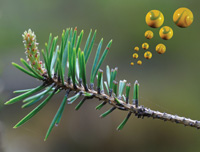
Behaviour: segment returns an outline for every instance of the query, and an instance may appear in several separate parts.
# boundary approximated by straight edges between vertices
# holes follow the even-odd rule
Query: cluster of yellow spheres
[[[149,59],[153,58],[152,57],[152,53],[150,51],[146,51],[144,54],[144,58]],[[143,43],[142,46],[143,49],[146,50],[149,48],[149,44],[147,43]],[[134,59],[138,59],[139,56],[138,53],[133,53],[133,55],[132,55]],[[139,47],[137,45],[134,49],[134,51],[138,52],[139,51]],[[137,63],[138,65],[142,65],[142,61],[140,60],[138,60]],[[134,62],[131,62],[130,65],[133,66],[134,64]]]
[[[185,28],[190,26],[193,22],[193,13],[187,8],[186,8],[183,7],[176,10],[173,15],[173,20],[175,24],[179,27]],[[152,10],[148,12],[145,19],[147,25],[153,28],[158,28],[162,26],[164,22],[164,15],[158,10]],[[163,26],[160,30],[159,33],[160,37],[165,40],[169,40],[170,39],[173,37],[173,31],[171,27],[167,26]],[[145,32],[145,36],[148,40],[149,39],[153,38],[153,32],[149,30]]]
[[[167,26],[160,27],[163,25],[164,21],[164,15],[158,10],[150,10],[146,15],[145,19],[146,23],[149,27],[156,28],[160,28],[159,33],[160,38],[161,38],[164,40],[168,40],[172,38],[173,36],[173,30],[171,27]],[[193,13],[187,8],[186,8],[183,7],[176,10],[173,15],[173,21],[178,27],[185,28],[190,26],[193,22]],[[160,54],[164,54],[166,51],[166,47],[164,44],[160,43],[161,44],[157,44],[155,48],[156,52]],[[150,40],[151,39],[154,37],[154,33],[150,30],[147,30],[144,34],[145,38]],[[144,58],[149,59],[153,58],[152,57],[152,53],[150,51],[146,51],[144,54]],[[149,48],[149,44],[145,42],[145,43],[142,44],[142,49],[144,50],[148,50]],[[138,59],[139,55],[137,53],[133,53],[133,57],[134,59]],[[134,49],[134,51],[138,52],[139,51],[139,47],[137,45]],[[141,65],[143,61],[139,60],[137,62],[138,65]],[[131,62],[132,67],[134,63],[135,62]]]
[[[148,12],[146,16],[146,24],[151,27],[154,28],[158,28],[162,26],[164,22],[164,15],[158,10],[152,10]],[[160,37],[165,40],[171,39],[173,35],[173,31],[172,28],[169,27],[169,26],[165,26],[161,28],[159,32]],[[150,38],[149,37],[147,33],[148,33],[149,30],[145,32],[145,37],[148,39],[154,38],[153,37],[153,36]],[[153,33],[151,30],[152,35],[153,35]]]
[[[138,60],[137,63],[138,65],[142,65],[142,61],[140,60]],[[129,63],[131,64],[132,67],[134,64],[134,62]]]

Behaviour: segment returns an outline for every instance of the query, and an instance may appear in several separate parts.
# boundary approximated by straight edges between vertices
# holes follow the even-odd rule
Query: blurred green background
[[[54,36],[60,36],[63,29],[77,26],[79,33],[83,28],[85,33],[82,45],[85,41],[90,28],[97,29],[98,33],[96,38],[95,47],[97,47],[99,40],[104,37],[104,47],[110,39],[113,39],[113,44],[107,57],[101,68],[105,71],[105,67],[108,63],[112,67],[118,66],[119,70],[117,80],[126,79],[132,83],[137,79],[140,84],[140,104],[153,109],[196,119],[200,121],[200,67],[199,69],[200,61],[199,39],[200,33],[200,1],[195,0],[104,0],[37,0],[32,1],[26,0],[0,0],[0,54],[0,103],[0,151],[3,152],[74,152],[79,151],[86,152],[114,151],[118,152],[122,151],[157,152],[175,152],[179,151],[186,152],[199,152],[200,131],[193,128],[183,126],[157,120],[147,119],[142,120],[132,116],[122,131],[118,132],[116,128],[127,114],[117,110],[104,119],[100,119],[99,115],[109,108],[108,105],[100,111],[93,109],[100,102],[96,100],[89,101],[77,112],[73,110],[76,104],[67,106],[61,123],[59,127],[54,128],[48,140],[43,142],[44,137],[50,123],[61,101],[63,95],[55,96],[47,106],[26,124],[16,130],[11,128],[34,107],[21,110],[21,102],[10,106],[2,106],[5,101],[14,96],[12,92],[17,89],[31,88],[36,86],[41,83],[10,66],[12,61],[20,64],[20,57],[25,58],[24,50],[22,42],[22,33],[30,28],[36,33],[40,49],[44,48],[44,44],[48,39],[49,33],[52,32]],[[165,20],[164,25],[170,26],[174,31],[174,35],[171,40],[165,41],[160,38],[158,33],[160,29],[152,29],[145,24],[145,14],[152,9],[158,9],[164,14]],[[194,22],[190,27],[182,29],[176,26],[173,22],[172,17],[175,10],[180,7],[187,7],[194,13]],[[153,55],[151,60],[144,60],[143,55],[143,50],[140,50],[139,55],[143,62],[142,66],[130,66],[130,62],[135,62],[132,57],[133,49],[136,46],[140,46],[144,42],[148,42]],[[159,43],[164,43],[167,48],[166,54],[160,55],[155,52],[155,46]],[[144,38],[144,32],[151,29],[154,33],[154,37],[151,41]],[[89,62],[87,70],[89,71],[93,58]]]

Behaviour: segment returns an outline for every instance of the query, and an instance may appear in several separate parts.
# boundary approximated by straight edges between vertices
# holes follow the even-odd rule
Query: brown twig
[[[169,113],[164,113],[157,111],[152,110],[149,108],[142,106],[140,106],[136,107],[135,105],[127,103],[119,99],[117,103],[114,98],[114,97],[106,95],[108,94],[100,93],[100,94],[96,91],[92,89],[91,91],[89,88],[87,92],[93,94],[93,98],[98,98],[96,99],[102,100],[106,102],[116,108],[120,110],[124,109],[122,110],[128,111],[135,114],[138,118],[151,117],[154,119],[158,119],[166,121],[174,122],[178,124],[178,123],[187,126],[196,127],[194,128],[200,129],[200,121],[190,119],[190,118],[181,117],[177,115],[167,114]],[[48,84],[50,84],[55,83],[57,87],[65,90],[69,90],[77,92],[86,92],[84,88],[81,85],[74,88],[72,83],[65,82],[63,86],[61,83],[62,82],[59,82],[57,77],[52,78],[54,79],[48,79],[48,78],[44,81]]]

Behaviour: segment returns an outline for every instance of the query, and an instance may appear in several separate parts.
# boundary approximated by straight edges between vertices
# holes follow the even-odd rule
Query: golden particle
[[[149,48],[149,44],[147,43],[143,43],[142,46],[143,49],[146,50]]]
[[[151,59],[152,57],[152,53],[149,51],[147,51],[144,53],[144,57],[147,59]]]
[[[166,46],[165,45],[160,43],[160,45],[159,43],[156,47],[156,52],[158,52],[160,54],[164,54],[166,51]]]
[[[135,47],[134,49],[135,51],[139,51],[139,47]]]
[[[138,65],[141,65],[142,63],[141,59],[140,61],[139,59],[137,62]]]
[[[144,35],[145,35],[145,38],[150,39],[152,39],[154,35],[152,31],[151,30],[147,30]]]
[[[164,17],[162,13],[163,12],[161,12],[158,10],[152,10],[148,12],[145,19],[146,20],[146,24],[151,27],[153,28],[157,28],[161,26],[162,26],[162,25],[164,21]]]
[[[173,16],[173,20],[176,25],[183,28],[189,27],[193,22],[193,15],[192,11],[187,8],[182,7],[182,8],[177,9],[174,13]]]
[[[169,26],[165,26],[161,28],[159,32],[160,37],[165,40],[168,40],[172,38],[173,36],[173,32],[172,28],[169,27]]]
[[[134,59],[137,59],[138,58],[138,54],[136,53],[134,53],[133,56]]]

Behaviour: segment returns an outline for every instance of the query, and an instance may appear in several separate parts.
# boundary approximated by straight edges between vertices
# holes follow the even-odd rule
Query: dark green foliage
[[[59,58],[57,58],[57,62],[58,72],[59,82],[61,78],[62,85],[64,85],[64,73],[62,67],[62,60]],[[58,55],[59,57],[61,53],[59,49],[58,51]]]
[[[93,77],[96,66],[99,59],[101,49],[103,42],[103,38],[102,38],[98,46],[94,60],[91,72],[90,81],[90,83],[95,83],[93,81]]]
[[[133,97],[133,104],[137,106],[136,107],[138,106],[138,102],[139,90],[139,84],[137,80],[136,80],[134,84]]]
[[[110,84],[110,69],[108,65],[106,67],[106,73],[107,79],[107,83]]]
[[[113,91],[116,97],[117,97],[118,82],[117,81],[113,81]]]
[[[76,73],[76,50],[74,47],[72,55],[72,67],[71,71],[72,75],[72,80],[74,88],[76,88],[76,77],[75,79]]]
[[[73,96],[67,99],[68,100],[68,104],[71,104],[75,101],[81,96],[82,92],[79,92],[77,93]]]
[[[21,61],[27,69],[35,75],[38,79],[43,80],[43,77],[39,74],[32,68],[31,67],[25,60],[21,58],[20,61],[21,59]]]
[[[103,70],[99,69],[98,73],[97,82],[97,90],[100,95],[101,89],[101,84],[103,80],[102,81],[103,75]]]
[[[110,69],[108,65],[106,68],[107,83],[105,80],[104,82],[105,88],[106,86],[107,94],[108,92],[111,97],[112,93],[113,88],[112,90],[113,84],[114,86],[114,91],[116,97],[117,95],[117,85],[119,84],[115,84],[118,82],[114,81],[116,77],[117,71],[118,69],[116,68],[111,70],[111,74],[110,71]],[[103,102],[96,107],[96,110],[100,110],[104,105],[106,105],[107,102],[103,101],[105,102]],[[103,87],[103,81],[102,79],[101,86],[102,84],[102,89]],[[103,77],[101,78],[103,79]],[[112,85],[111,83],[112,81]],[[109,83],[109,87],[108,85]]]
[[[37,75],[33,74],[35,73],[30,72],[19,65],[13,62],[12,63],[13,67],[14,66],[23,72],[35,78],[38,78]]]
[[[99,116],[102,118],[104,118],[105,117],[116,109],[116,107],[113,107],[111,108],[104,113]]]
[[[45,53],[43,49],[42,51],[41,51],[44,59],[45,65],[46,70],[47,68],[48,76],[51,77],[50,68],[50,64],[48,62],[48,58],[46,57],[48,57]]]
[[[70,91],[67,91],[66,95],[65,95],[63,100],[58,110],[51,123],[47,132],[44,140],[48,140],[47,139],[50,133],[55,125],[59,125],[57,124],[59,123],[65,107],[69,92]]]
[[[51,86],[48,88],[47,88],[43,91],[35,95],[29,97],[22,101],[24,102],[28,102],[38,98],[39,97],[46,95],[48,92],[52,90],[53,85]]]
[[[88,50],[87,49],[84,55],[85,55],[85,62],[86,64],[88,60],[92,50],[94,43],[94,42],[96,35],[96,29],[94,33],[90,44]]]
[[[119,85],[119,90],[118,95],[120,99],[122,96],[123,91],[126,83],[126,80],[122,80],[124,81],[120,80]]]
[[[91,77],[91,83],[94,83],[94,80],[98,70],[100,67],[106,56],[110,47],[111,47],[112,41],[112,39],[107,45],[98,63]]]
[[[39,86],[35,88],[30,90],[31,91],[25,92],[25,93],[11,99],[5,103],[5,105],[12,104],[19,101],[24,99],[28,97],[36,92],[37,92],[43,89],[44,88],[46,87],[44,85],[40,85],[42,86]]]
[[[105,102],[103,102],[97,106],[96,107],[96,108],[94,109],[99,110],[108,102],[103,101]]]
[[[78,104],[75,108],[75,110],[79,110],[79,109],[85,101],[87,98],[85,96]]]
[[[127,122],[131,115],[131,112],[129,112],[127,116],[123,121],[117,128],[117,130],[122,130],[124,126]]]
[[[30,101],[25,103],[25,104],[22,105],[22,108],[26,108],[31,106],[41,100],[44,96],[45,95],[42,95]]]
[[[53,92],[40,104],[27,115],[12,128],[16,128],[22,125],[28,121],[30,119],[42,109],[48,102],[55,93],[55,91]]]
[[[79,47],[78,54],[78,63],[79,67],[81,68],[82,64],[81,50]],[[79,74],[79,80],[82,81],[82,71],[80,68]]]
[[[18,90],[13,91],[13,93],[22,93],[27,92],[32,90],[33,88],[32,89],[28,89]]]
[[[128,103],[130,91],[131,84],[129,83],[127,83],[126,86],[126,103]]]
[[[85,52],[81,52],[81,67],[80,68],[82,76],[80,77],[82,77],[83,85],[86,91],[88,91],[86,79],[86,67],[84,53]]]
[[[109,93],[109,89],[107,81],[104,81],[104,83],[107,93]]]

